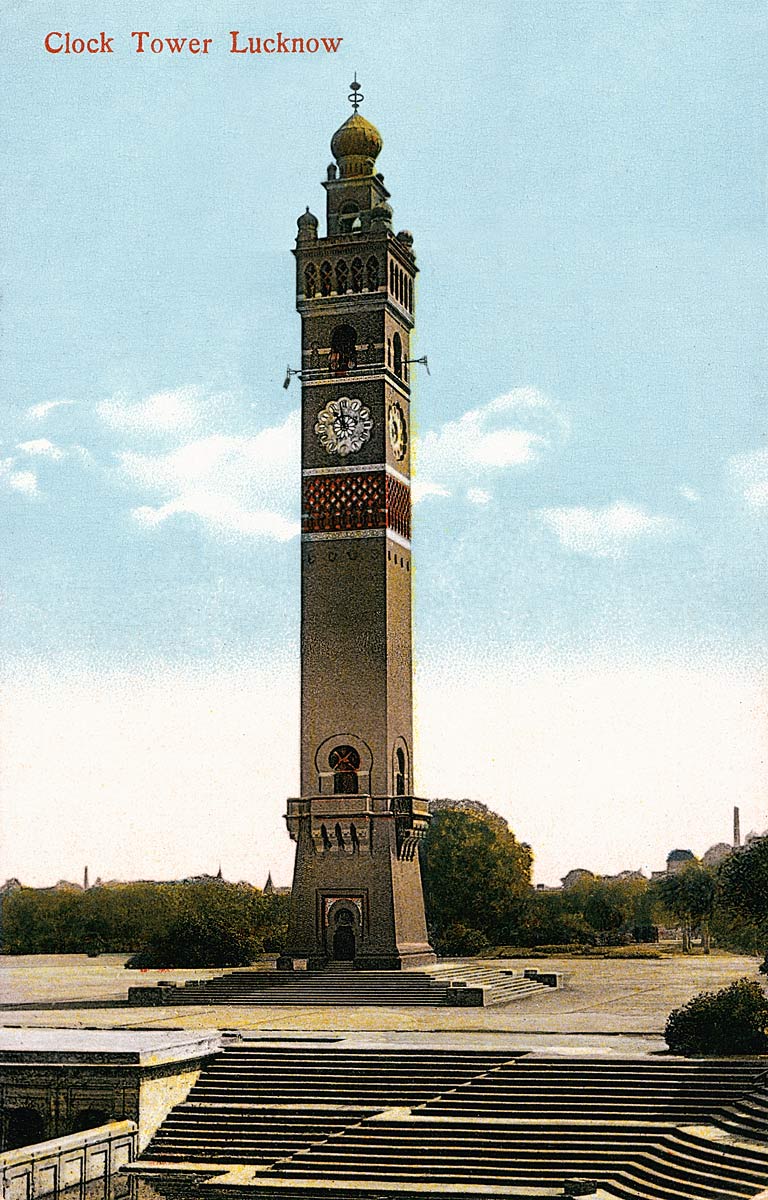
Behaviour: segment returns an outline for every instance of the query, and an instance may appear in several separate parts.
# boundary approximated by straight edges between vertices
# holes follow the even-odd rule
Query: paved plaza
[[[600,1051],[610,1048],[612,1053],[658,1052],[664,1048],[663,1029],[668,1012],[702,990],[715,990],[741,977],[757,978],[757,959],[741,956],[714,954],[708,957],[667,957],[654,960],[580,959],[508,960],[507,966],[518,971],[528,964],[563,972],[563,989],[549,990],[502,1006],[480,1009],[224,1006],[129,1008],[126,1001],[128,985],[213,977],[215,971],[125,971],[122,956],[41,956],[0,958],[0,1027],[176,1030],[215,1028],[268,1033],[319,1034],[357,1033],[373,1043],[395,1044],[401,1037],[449,1044],[456,1032],[472,1036],[473,1045],[491,1044],[504,1035],[512,1035],[518,1046],[551,1052]]]

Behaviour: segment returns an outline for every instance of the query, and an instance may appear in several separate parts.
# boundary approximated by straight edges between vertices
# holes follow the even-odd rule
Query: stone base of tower
[[[287,948],[278,962],[278,970],[291,970],[304,965],[310,970],[347,968],[360,971],[401,970],[433,964],[437,959],[428,941],[417,847],[430,821],[428,802],[412,797],[332,795],[307,797],[288,801],[287,827],[297,844]]]

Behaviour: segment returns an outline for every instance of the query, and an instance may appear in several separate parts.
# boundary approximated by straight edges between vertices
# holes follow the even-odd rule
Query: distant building
[[[278,895],[291,895],[291,887],[282,886],[276,887],[273,883],[271,875],[269,871],[267,879],[263,888],[263,895],[267,896]]]
[[[561,880],[562,888],[566,890],[575,886],[580,883],[596,879],[595,875],[592,871],[582,868],[576,868],[569,871]]]
[[[725,843],[717,843],[709,848],[702,857],[702,863],[708,867],[715,867],[732,853],[736,847]]]
[[[674,849],[667,855],[666,866],[666,874],[673,874],[678,872],[684,868],[690,862],[695,861],[695,857],[692,851],[688,849]]]

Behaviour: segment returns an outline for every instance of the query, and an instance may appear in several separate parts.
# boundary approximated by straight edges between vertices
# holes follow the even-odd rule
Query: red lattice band
[[[403,538],[410,539],[410,489],[406,484],[382,471],[368,471],[359,473],[348,472],[306,477],[303,482],[302,527],[304,533],[335,532],[389,528]]]

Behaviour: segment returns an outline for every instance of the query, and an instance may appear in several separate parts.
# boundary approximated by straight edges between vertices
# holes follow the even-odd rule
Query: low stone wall
[[[71,1195],[83,1195],[86,1184],[96,1180],[103,1182],[97,1193],[112,1200],[121,1200],[129,1194],[130,1182],[129,1178],[116,1173],[134,1159],[137,1150],[138,1128],[134,1121],[118,1121],[94,1129],[9,1151],[0,1154],[0,1197],[4,1200],[31,1200],[44,1196],[57,1197],[67,1191]]]

